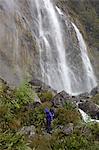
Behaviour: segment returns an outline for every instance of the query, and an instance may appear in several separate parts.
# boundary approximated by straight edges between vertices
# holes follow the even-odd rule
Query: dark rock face
[[[98,87],[93,88],[90,93],[91,96],[94,96],[99,93],[99,87],[97,86]]]
[[[23,0],[11,1],[11,5],[8,1],[4,0],[1,0],[0,3],[0,28],[3,30],[0,30],[0,77],[7,81],[9,84],[14,85],[19,85],[20,81],[24,79],[23,78],[27,77],[36,76],[40,77],[40,70],[39,55],[39,51],[36,39],[31,27],[32,21],[33,20],[32,17],[30,8],[30,4],[27,0],[21,1]],[[27,23],[28,21],[29,23],[29,24]],[[17,7],[18,5],[18,9]]]
[[[89,93],[85,92],[87,93],[83,93],[77,96],[79,99],[86,99],[90,97]]]
[[[83,93],[72,98],[73,101],[76,101],[76,103],[83,102],[84,102],[90,98],[90,94],[86,92],[87,93]]]
[[[72,102],[71,96],[67,93],[64,91],[61,92],[54,96],[54,97],[51,101],[54,107],[59,107],[59,106],[63,107],[64,106],[66,102]]]
[[[1,0],[0,3],[0,28],[3,30],[0,30],[0,76],[10,83],[11,84],[19,85],[20,81],[22,81],[25,77],[25,79],[29,78],[36,77],[40,80],[42,78],[41,74],[42,74],[40,63],[40,53],[38,43],[38,38],[40,43],[41,41],[41,46],[43,47],[44,51],[42,55],[44,62],[44,70],[46,67],[46,71],[47,69],[48,64],[46,53],[44,47],[44,40],[40,36],[38,26],[39,28],[39,23],[35,1],[34,2],[32,7],[31,3],[32,1],[25,0],[21,0],[11,1],[11,6],[7,0]],[[82,58],[81,60],[78,42],[75,32],[71,24],[66,6],[65,4],[64,7],[64,13],[67,16],[63,15],[66,17],[63,17],[57,13],[59,19],[60,17],[60,22],[62,25],[63,39],[65,47],[67,54],[70,57],[67,57],[67,61],[70,68],[75,73],[75,77],[77,77],[82,76],[82,82],[83,80],[83,76],[82,75],[84,70],[80,71],[83,65],[82,62]],[[50,39],[48,34],[48,36],[49,42],[52,47],[53,53],[53,61],[58,61],[57,54],[58,53],[54,51],[54,47],[52,43],[52,39]],[[79,89],[83,89],[86,88],[82,86],[82,83],[78,85],[82,87],[75,87],[76,83],[71,82],[73,88],[74,87],[72,90],[75,91],[75,89],[79,92]],[[47,21],[45,21],[45,26],[47,26]],[[73,77],[71,73],[71,78],[73,81]],[[60,2],[58,6],[62,4],[60,0]],[[58,84],[56,81],[56,88]],[[42,7],[43,13],[45,12]],[[54,81],[55,76],[52,80]],[[52,65],[51,69],[54,66]],[[56,64],[56,68],[57,70],[57,66]],[[41,14],[44,15],[46,14]],[[46,18],[48,17],[43,17]],[[75,63],[75,68],[74,66]]]
[[[47,85],[43,82],[42,81],[37,79],[34,79],[29,82],[32,86],[33,86],[35,91],[37,92],[41,92],[50,91],[54,94],[53,95],[57,94],[57,91],[53,89],[48,85]]]
[[[87,100],[87,101],[80,103],[78,104],[80,105],[78,105],[80,109],[81,109],[88,114],[93,118],[96,119],[97,117],[98,112],[99,114],[99,107],[90,100]]]

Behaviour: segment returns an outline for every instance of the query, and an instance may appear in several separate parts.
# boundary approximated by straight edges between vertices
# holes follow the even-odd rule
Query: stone
[[[34,103],[40,103],[41,105],[41,100],[40,99],[37,95],[35,92]]]
[[[72,100],[70,95],[64,91],[63,91],[59,93],[54,96],[51,101],[53,106],[55,107],[59,107],[59,106],[63,107],[66,102],[70,103],[71,102],[72,104]]]
[[[90,99],[91,96],[90,95],[88,92],[84,92],[86,93],[82,93],[76,96],[74,96],[76,97],[71,99],[77,103],[75,104],[78,104],[86,101]]]
[[[84,102],[78,104],[78,107],[81,109],[89,115],[94,119],[98,118],[97,117],[97,113],[99,112],[99,106],[94,103],[90,100],[88,100]]]
[[[90,97],[90,94],[87,92],[83,93],[82,93],[76,97],[80,98],[78,99],[85,99]]]
[[[29,126],[24,126],[20,131],[20,133],[26,135],[30,138],[33,138],[35,136],[36,132],[35,126],[33,125]]]
[[[93,88],[90,93],[91,96],[94,96],[99,93],[99,87],[97,86],[98,87]]]
[[[48,91],[52,92],[53,95],[57,94],[57,91],[52,88],[48,85],[45,84],[45,83],[38,79],[34,79],[30,81],[29,82],[34,89],[37,93],[41,92],[45,92]]]

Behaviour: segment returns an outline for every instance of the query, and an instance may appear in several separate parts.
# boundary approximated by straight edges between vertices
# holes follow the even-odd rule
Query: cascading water
[[[92,88],[96,86],[95,76],[94,75],[90,61],[88,57],[87,50],[85,43],[81,34],[77,28],[74,24],[72,24],[77,34],[77,37],[79,41],[79,53],[81,53],[80,60],[80,61],[84,61],[80,72],[79,68],[76,60],[76,63],[71,63],[75,60],[70,59],[68,55],[71,52],[67,53],[63,40],[64,36],[62,33],[62,29],[61,31],[62,25],[61,20],[59,20],[58,15],[64,15],[58,7],[55,8],[51,0],[35,0],[36,8],[37,8],[39,27],[39,39],[38,37],[40,52],[40,59],[42,74],[43,81],[59,91],[64,90],[71,94],[75,95],[79,93],[85,92],[89,92]]]
[[[86,43],[85,42],[82,35],[77,27],[73,22],[72,24],[73,26],[77,35],[78,41],[79,41],[79,45],[81,52],[81,57],[83,62],[83,66],[85,71],[86,77],[86,81],[87,91],[91,91],[91,89],[95,87],[96,85],[97,87],[96,78],[94,74],[92,66],[90,60],[88,56]]]
[[[89,122],[95,122],[99,123],[99,120],[95,119],[91,119],[91,117],[86,114],[83,110],[79,109],[79,111],[81,114],[84,121],[84,122],[88,123]]]
[[[88,57],[86,45],[81,34],[78,29],[74,24],[71,24],[69,17],[64,15],[62,11],[57,7],[55,5],[51,0],[24,0],[26,1],[20,0],[11,0],[11,4],[8,0],[0,0],[2,15],[2,20],[0,23],[1,30],[0,35],[0,47],[1,45],[0,52],[4,55],[0,55],[0,75],[7,79],[12,81],[12,77],[16,81],[16,74],[18,79],[23,77],[25,72],[30,74],[28,75],[33,75],[40,79],[53,88],[58,91],[64,90],[70,94],[76,95],[85,92],[89,92],[92,88],[96,86],[96,82],[92,67],[90,61]],[[14,67],[6,65],[9,63],[4,63],[10,58],[10,64]],[[7,74],[9,71],[9,79]],[[5,70],[8,70],[6,74]],[[74,35],[76,31],[76,36]],[[6,66],[4,67],[1,66]]]
[[[42,75],[44,82],[45,82],[52,86],[54,89],[61,90],[63,89],[70,93],[71,93],[70,80],[68,72],[69,68],[67,65],[65,54],[65,48],[63,42],[63,37],[57,15],[53,5],[50,0],[35,0],[36,5],[38,14],[39,28],[39,37],[40,51],[41,61]]]

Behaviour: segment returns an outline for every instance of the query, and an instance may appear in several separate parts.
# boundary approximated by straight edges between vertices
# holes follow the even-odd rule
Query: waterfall
[[[90,61],[88,57],[86,45],[82,36],[77,27],[72,23],[73,26],[76,32],[79,43],[79,55],[75,57],[80,57],[74,60],[71,58],[74,57],[70,55],[70,53],[74,53],[71,55],[75,55],[75,52],[67,52],[63,39],[69,37],[64,37],[64,35],[62,31],[63,26],[61,20],[59,20],[59,16],[63,16],[64,15],[61,10],[57,7],[54,7],[54,6],[51,0],[35,0],[35,2],[37,10],[37,14],[39,33],[38,39],[40,54],[40,60],[42,76],[43,81],[48,84],[53,88],[59,91],[64,90],[70,94],[76,95],[80,93],[86,92],[90,92],[90,90],[96,86],[96,82],[93,70]],[[78,61],[83,63],[83,64],[80,68],[78,62]],[[69,28],[68,24],[66,24],[68,29]],[[69,20],[65,20],[66,23]]]
[[[16,81],[16,75],[18,79],[22,79],[25,73],[37,78],[49,85],[54,89],[58,91],[58,92],[64,90],[70,94],[75,95],[81,93],[88,92],[97,85],[95,77],[90,60],[89,59],[86,45],[82,36],[78,29],[74,23],[71,24],[70,18],[69,18],[68,14],[64,14],[55,4],[52,0],[27,0],[23,1],[19,0],[11,0],[11,3],[8,2],[8,0],[2,0],[1,3],[3,14],[2,20],[0,23],[0,27],[2,28],[0,36],[0,44],[4,48],[2,49],[4,54],[1,56],[2,60],[0,64],[4,64],[5,68],[8,68],[9,72],[9,78],[13,82],[12,79]],[[2,76],[8,78],[8,76],[4,71],[7,70],[1,67],[3,71],[0,72]],[[9,65],[3,61],[10,59],[12,65],[14,69]],[[8,58],[6,59],[3,58],[5,56]],[[10,78],[13,73],[13,76]],[[76,32],[76,37],[75,35]]]
[[[57,91],[65,90],[69,93],[71,93],[71,87],[70,80],[68,72],[69,72],[69,68],[67,65],[66,54],[64,45],[63,41],[63,37],[61,29],[61,25],[59,23],[57,14],[55,9],[51,1],[49,0],[35,0],[36,5],[37,9],[39,25],[39,36],[40,54],[40,59],[42,71],[42,75],[44,82],[45,82],[55,89],[59,90]]]
[[[42,76],[43,81],[59,91],[64,90],[71,94],[76,94],[84,92],[89,92],[92,88],[96,86],[96,82],[93,70],[90,61],[88,57],[86,45],[81,34],[76,26],[72,23],[73,26],[76,32],[79,43],[79,49],[81,53],[81,60],[83,63],[82,70],[83,74],[79,73],[79,68],[77,63],[72,65],[71,64],[73,60],[68,60],[70,59],[65,56],[68,55],[63,40],[64,36],[62,33],[62,25],[60,20],[59,19],[58,15],[64,15],[58,7],[55,8],[51,0],[35,0],[35,3],[37,11],[38,28],[39,32],[38,40],[39,46],[40,56],[40,60]],[[60,14],[57,14],[57,10],[58,12]]]
[[[87,84],[86,82],[87,90],[89,93],[92,89],[92,87],[93,89],[96,85],[97,87],[96,78],[94,74],[92,66],[90,60],[88,56],[87,47],[82,35],[77,27],[73,22],[72,24],[73,26],[77,35],[77,38],[78,40],[81,53],[81,57],[83,62],[83,66],[86,76],[86,80]]]

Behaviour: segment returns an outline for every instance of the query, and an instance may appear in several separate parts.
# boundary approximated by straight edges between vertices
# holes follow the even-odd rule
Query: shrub
[[[92,101],[98,105],[99,105],[99,94],[96,94],[95,96],[91,98]]]
[[[97,123],[90,123],[86,125],[88,126],[87,127],[91,130],[90,131],[92,134],[92,136],[94,140],[97,139],[99,140],[99,124]]]
[[[25,140],[24,135],[23,137],[20,133],[16,132],[18,133],[12,133],[8,131],[7,131],[3,133],[0,133],[0,150],[5,150],[3,149],[8,150],[31,150],[28,146],[28,145]]]
[[[56,114],[57,118],[56,116],[55,123],[59,125],[64,125],[68,123],[71,123],[76,124],[80,122],[81,121],[79,113],[75,110],[77,109],[73,109],[73,107],[69,108],[69,105],[67,109],[62,108],[58,108]]]
[[[16,103],[15,105],[18,107],[21,107],[17,105],[20,104],[18,105],[23,105],[29,103],[33,103],[34,101],[34,97],[35,95],[33,91],[29,85],[28,83],[24,83],[15,91]]]
[[[41,102],[50,101],[53,97],[53,96],[52,92],[48,91],[44,92],[43,92],[39,94],[39,99],[40,97]]]
[[[31,143],[30,146],[36,150],[52,150],[51,145],[49,141],[50,137],[46,135],[39,135],[39,134],[34,137],[36,138],[33,138]]]

